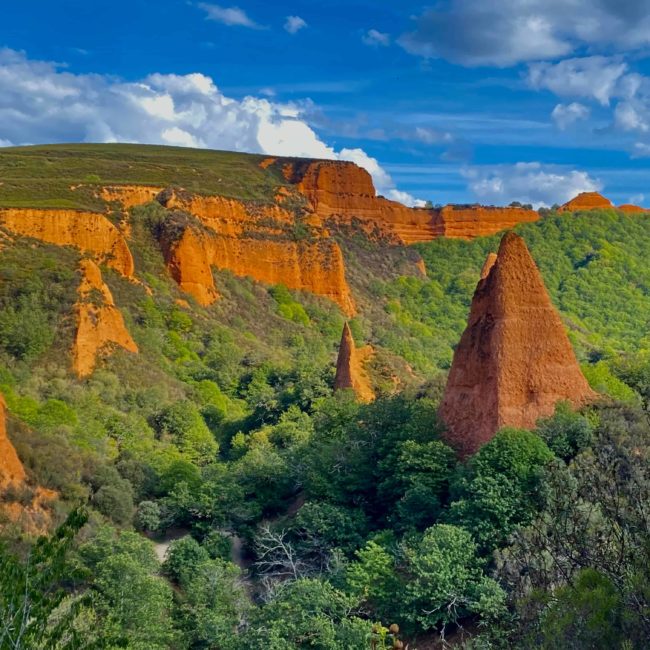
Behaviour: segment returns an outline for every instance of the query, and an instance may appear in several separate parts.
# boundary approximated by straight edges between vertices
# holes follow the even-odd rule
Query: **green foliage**
[[[559,647],[590,648],[597,650],[607,650],[624,646],[620,637],[622,610],[620,595],[610,580],[593,569],[584,569],[577,575],[573,585],[564,587],[558,590],[542,618],[541,625],[543,640],[539,647],[549,650]]]
[[[562,402],[557,404],[554,415],[549,418],[538,420],[536,431],[555,455],[567,461],[573,458],[580,451],[587,447],[592,439],[592,427],[586,418],[572,409],[570,403]]]
[[[320,650],[338,650],[342,647],[363,648],[371,633],[370,623],[360,621],[350,616],[350,611],[354,605],[354,600],[332,587],[328,582],[312,579],[300,579],[283,587],[273,599],[252,614],[250,628],[242,637],[242,647],[263,648],[270,650],[296,650],[306,647],[310,647]]]
[[[163,565],[163,569],[166,575],[179,585],[186,587],[192,575],[194,575],[198,566],[210,559],[208,553],[192,536],[187,536],[173,542],[169,546]]]
[[[204,648],[218,648],[237,647],[237,633],[242,617],[247,614],[250,606],[246,593],[241,581],[241,575],[238,567],[221,559],[211,559],[196,565],[186,580],[184,595],[180,610],[181,626],[191,647]]]
[[[478,543],[481,550],[489,551],[499,544],[519,525],[528,523],[534,514],[538,500],[537,496],[542,470],[554,457],[544,442],[535,434],[525,430],[503,429],[487,444],[480,449],[469,461],[466,468],[460,471],[453,492],[454,499],[445,518],[451,523],[465,527]]]
[[[199,464],[206,464],[215,458],[218,452],[218,445],[195,405],[189,400],[175,402],[163,409],[153,418],[153,425],[158,435],[163,439],[168,438],[179,448],[188,459]]]
[[[310,320],[308,315],[303,306],[295,300],[284,285],[277,285],[268,290],[278,305],[277,309],[279,314],[284,318],[305,325],[309,325]]]
[[[406,554],[409,576],[404,589],[404,615],[406,620],[426,630],[456,622],[471,612],[495,618],[504,613],[505,594],[495,582],[483,574],[476,552],[477,548],[468,532],[458,527],[439,524],[428,529],[419,543],[406,549]]]
[[[155,532],[160,528],[161,522],[161,514],[160,507],[156,501],[141,501],[138,505],[134,523],[139,530],[146,532]]]
[[[618,401],[634,404],[638,402],[638,396],[633,389],[612,373],[608,363],[602,360],[594,364],[581,366],[583,373],[592,388],[598,392],[609,396]]]
[[[63,583],[73,580],[77,574],[67,565],[67,557],[75,536],[87,520],[87,514],[82,510],[74,510],[50,538],[41,537],[29,551],[24,561],[11,554],[4,546],[0,547],[0,648],[5,649],[47,648],[51,647],[70,648],[90,647],[82,639],[78,639],[74,633],[74,619],[81,601],[66,610],[60,609],[66,594]]]

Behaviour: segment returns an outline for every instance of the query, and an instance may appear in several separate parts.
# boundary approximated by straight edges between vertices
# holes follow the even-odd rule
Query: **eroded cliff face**
[[[2,531],[5,521],[17,526],[21,531],[34,535],[41,535],[46,533],[51,523],[50,505],[52,501],[58,497],[57,493],[42,487],[30,488],[27,484],[27,475],[24,467],[14,447],[7,434],[7,410],[4,398],[0,393],[0,515],[0,531]],[[6,497],[8,489],[21,494],[21,498],[17,501]]]
[[[561,206],[558,210],[559,212],[572,211],[582,211],[594,209],[606,209],[614,207],[611,201],[597,192],[583,192]]]
[[[103,214],[72,210],[46,209],[0,209],[0,225],[15,234],[29,237],[60,246],[72,246],[84,252],[91,253],[97,262],[105,263],[127,278],[133,277],[134,271],[133,259],[126,240],[122,234]]]
[[[0,393],[0,494],[10,487],[18,487],[24,483],[26,479],[26,473],[22,463],[19,458],[15,449],[7,434],[6,419],[6,403],[3,396]]]
[[[450,205],[437,209],[409,208],[399,203],[376,196],[371,176],[367,171],[351,163],[336,161],[317,161],[306,163],[285,164],[283,171],[288,181],[295,184],[299,191],[307,197],[314,212],[324,220],[330,219],[342,224],[358,223],[370,237],[375,236],[405,244],[430,241],[439,237],[461,238],[466,239],[489,235],[511,228],[520,223],[532,222],[540,219],[537,211],[513,207],[454,206]]]
[[[79,263],[82,276],[78,291],[78,298],[75,308],[77,323],[77,329],[73,346],[73,369],[80,378],[91,375],[99,357],[109,352],[113,346],[118,346],[133,353],[138,353],[138,347],[127,330],[121,313],[115,305],[109,288],[103,281],[100,269],[92,260],[84,259]]]
[[[241,277],[247,276],[268,284],[283,284],[291,289],[304,290],[328,298],[337,304],[345,314],[350,316],[356,313],[355,303],[345,277],[345,266],[340,248],[334,240],[328,239],[305,241],[268,240],[255,238],[222,236],[207,229],[200,230],[188,225],[175,242],[168,242],[165,247],[168,267],[181,288],[192,296],[202,305],[210,305],[218,296],[210,267],[228,270]]]
[[[364,364],[374,352],[370,346],[357,349],[347,321],[343,329],[337,361],[334,385],[334,390],[352,389],[360,402],[369,402],[375,399],[375,394]]]
[[[549,297],[540,274],[523,240],[510,231],[503,237],[496,261],[486,265],[487,275],[479,281],[472,303],[468,324],[455,353],[441,407],[441,416],[447,426],[446,440],[464,456],[474,453],[504,426],[532,428],[539,418],[551,415],[558,401],[567,401],[577,407],[596,397],[581,372],[563,324]]]
[[[175,211],[184,211],[197,218],[202,228],[179,222],[174,228],[167,228],[161,242],[170,273],[182,289],[191,295],[202,305],[207,306],[220,297],[212,275],[211,267],[228,270],[239,276],[247,276],[267,284],[283,284],[292,289],[309,291],[328,298],[337,304],[347,316],[356,314],[355,302],[345,276],[345,266],[340,247],[318,223],[311,229],[310,237],[297,241],[290,237],[297,217],[280,205],[255,205],[218,196],[198,196],[185,191],[172,189],[159,192],[154,198],[168,209],[172,218]],[[148,200],[148,194],[130,193],[128,187],[124,192],[128,204],[134,205],[139,197]]]
[[[470,239],[481,236],[488,236],[512,228],[521,223],[529,223],[539,220],[539,214],[533,210],[515,207],[486,207],[478,205],[468,206],[459,206],[449,205],[433,211],[432,229],[436,237],[442,237],[464,239]]]
[[[324,220],[332,220],[342,225],[358,224],[369,237],[386,239],[397,243],[408,244],[425,241],[435,238],[432,222],[432,212],[424,209],[409,208],[399,203],[377,196],[370,174],[365,170],[352,163],[337,161],[314,161],[306,163],[286,163],[282,169],[286,179],[296,187],[308,200],[315,215]]]

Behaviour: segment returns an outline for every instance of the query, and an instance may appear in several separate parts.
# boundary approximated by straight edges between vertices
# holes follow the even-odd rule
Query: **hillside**
[[[545,472],[551,463],[580,493],[600,471],[599,441],[624,430],[617,448],[636,470],[647,452],[645,411],[650,350],[650,214],[601,206],[539,214],[526,208],[481,206],[412,209],[376,196],[369,174],[352,164],[137,145],[60,145],[0,149],[0,391],[7,402],[7,432],[20,461],[10,454],[12,477],[4,496],[3,535],[20,552],[38,533],[51,532],[81,502],[91,514],[72,551],[82,584],[99,595],[75,624],[89,639],[136,648],[221,648],[236,634],[242,647],[297,647],[317,629],[320,648],[362,647],[372,633],[369,621],[399,622],[413,643],[460,621],[490,623],[508,638],[506,608],[518,612],[516,567],[526,553],[530,523],[546,512],[540,489],[562,491]],[[506,428],[464,465],[439,437],[445,428],[436,412],[486,256],[498,250],[504,229],[514,228],[526,243],[586,377],[603,400],[580,415],[562,407],[533,432]],[[182,531],[161,573],[150,543],[170,530]],[[363,404],[348,391],[333,392],[339,344],[346,323],[337,387],[358,386],[363,378]],[[139,586],[146,597],[118,595],[122,574]],[[457,611],[450,613],[449,600],[445,580],[462,591]],[[434,568],[426,561],[441,549],[457,563]],[[636,644],[639,630],[630,625],[627,637]],[[228,588],[210,593],[211,579]],[[298,614],[284,630],[286,612]]]

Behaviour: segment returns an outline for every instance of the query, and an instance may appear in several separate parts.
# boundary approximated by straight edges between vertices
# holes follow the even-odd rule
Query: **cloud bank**
[[[183,75],[154,73],[136,82],[126,82],[102,75],[71,73],[55,63],[30,60],[23,53],[4,48],[0,52],[0,143],[7,145],[66,142],[127,142],[221,149],[276,155],[351,160],[369,170],[379,193],[413,204],[417,201],[409,195],[398,192],[392,179],[376,160],[360,149],[337,150],[323,142],[303,117],[310,107],[310,102],[277,103],[265,98],[249,96],[239,100],[224,95],[209,76],[199,73]]]
[[[512,165],[501,165],[466,168],[463,173],[467,180],[470,189],[480,202],[503,205],[513,201],[533,204],[534,208],[547,207],[553,204],[566,202],[581,192],[590,191],[599,191],[602,187],[600,181],[591,177],[584,171],[572,170],[562,166],[548,165],[537,162],[520,162]]]

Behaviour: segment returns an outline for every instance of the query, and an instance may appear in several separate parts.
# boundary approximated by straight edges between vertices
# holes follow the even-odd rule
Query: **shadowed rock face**
[[[352,389],[360,401],[369,402],[374,399],[375,395],[363,365],[364,361],[373,353],[369,345],[357,350],[349,325],[345,323],[340,344],[334,386],[334,390]]]
[[[464,456],[470,455],[491,439],[498,430],[505,426],[532,428],[540,417],[552,415],[557,401],[568,401],[576,407],[596,397],[583,376],[559,315],[552,304],[540,274],[523,240],[510,231],[503,237],[496,261],[490,265],[486,262],[486,276],[480,280],[474,295],[467,327],[456,350],[441,407],[441,415],[448,428],[445,439]]]

